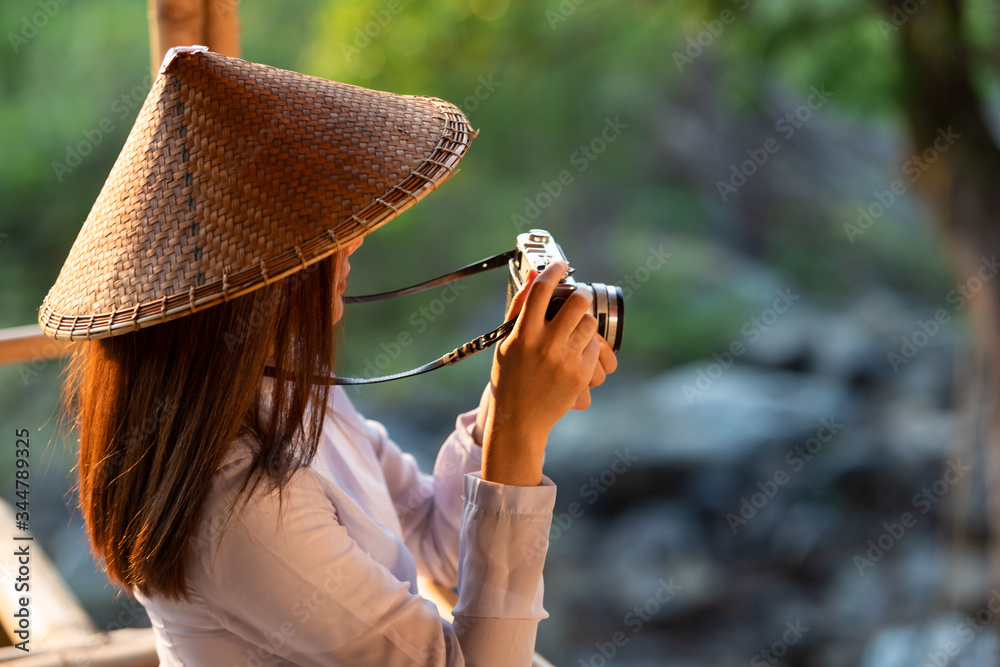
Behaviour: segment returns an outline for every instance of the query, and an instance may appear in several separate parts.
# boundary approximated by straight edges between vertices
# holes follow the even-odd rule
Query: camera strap
[[[513,329],[517,318],[512,318],[491,331],[480,336],[433,361],[413,369],[394,374],[372,378],[349,378],[325,376],[314,376],[312,380],[314,384],[338,385],[358,385],[385,382],[414,376],[454,364],[492,346],[507,336]],[[516,250],[510,250],[465,266],[457,270],[430,280],[397,290],[362,296],[343,296],[344,304],[363,303],[418,293],[475,274],[507,265],[508,261],[516,255]],[[276,377],[278,371],[272,366],[265,366],[264,375],[268,377]]]
[[[360,296],[344,296],[342,301],[346,304],[361,303],[387,299],[399,296],[404,296],[417,293],[479,273],[507,265],[508,261],[515,256],[516,250],[510,250],[465,266],[452,272],[424,282],[405,288],[376,294]]]

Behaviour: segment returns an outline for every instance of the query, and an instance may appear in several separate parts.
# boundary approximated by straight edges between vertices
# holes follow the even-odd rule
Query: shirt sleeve
[[[390,667],[418,665],[456,667],[529,666],[539,619],[548,617],[543,608],[541,575],[556,488],[546,477],[539,487],[516,487],[487,483],[470,474],[464,478],[465,500],[460,519],[459,596],[454,625],[441,619],[433,604],[410,592],[410,583],[399,580],[355,543],[338,520],[336,509],[315,472],[306,468],[297,471],[285,490],[280,509],[277,494],[259,491],[213,543],[213,548],[203,561],[205,580],[194,583],[215,616],[230,631],[267,652],[303,666],[344,665]]]
[[[484,481],[478,472],[465,475],[461,530],[458,582],[458,600],[452,612],[469,664],[478,666],[531,665],[538,622],[549,616],[543,607],[543,570],[557,487],[545,476],[538,487],[511,486]]]
[[[402,528],[402,538],[413,556],[420,573],[443,585],[453,587],[457,584],[459,551],[459,536],[462,513],[463,480],[466,474],[481,472],[483,448],[476,443],[471,433],[477,414],[477,409],[458,415],[455,429],[440,448],[432,475],[421,472],[414,456],[403,452],[388,436],[384,427],[376,421],[365,420],[365,424],[378,456],[386,483]]]

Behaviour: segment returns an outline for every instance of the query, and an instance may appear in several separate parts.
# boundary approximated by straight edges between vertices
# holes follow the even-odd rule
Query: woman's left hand
[[[604,338],[600,336],[600,345],[599,362],[596,366],[589,385],[577,398],[571,409],[578,410],[586,410],[591,405],[590,389],[598,386],[604,382],[607,376],[614,372],[617,367],[617,358],[610,345]],[[482,394],[476,421],[472,434],[475,442],[482,447],[485,426],[494,406],[492,383],[488,383]],[[503,321],[508,321],[520,314],[528,289],[539,272],[532,269],[520,291],[515,295]]]

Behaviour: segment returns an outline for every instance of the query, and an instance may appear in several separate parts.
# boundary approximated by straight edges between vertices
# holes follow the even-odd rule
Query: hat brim
[[[210,53],[186,52],[165,63],[108,178],[78,236],[57,279],[39,309],[39,324],[46,335],[61,340],[95,340],[169,321],[253,291],[310,266],[387,223],[435,189],[452,174],[476,134],[459,108],[436,98],[392,94],[334,82]]]

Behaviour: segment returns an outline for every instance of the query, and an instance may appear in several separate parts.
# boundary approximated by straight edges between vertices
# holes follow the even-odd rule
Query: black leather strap
[[[413,294],[469,276],[488,270],[507,265],[508,261],[516,254],[516,250],[510,250],[465,266],[457,270],[434,279],[405,288],[397,290],[375,294],[359,296],[346,296],[342,297],[344,304],[360,303],[387,299],[393,297]]]
[[[378,383],[390,381],[414,376],[454,364],[492,346],[507,336],[517,323],[515,317],[493,330],[454,350],[434,361],[413,369],[395,374],[370,378],[351,378],[324,376],[313,376],[312,380],[313,384],[340,385],[356,385]],[[264,375],[268,377],[275,377],[276,372],[273,366],[265,366]]]
[[[415,376],[453,364],[492,346],[507,336],[512,330],[516,322],[515,318],[504,323],[495,329],[471,341],[436,360],[410,370],[394,374],[372,378],[348,378],[325,376],[315,376],[311,379],[314,384],[341,385],[355,385],[379,383]],[[362,303],[417,293],[472,275],[506,265],[515,254],[517,250],[511,250],[468,265],[434,279],[405,288],[393,291],[361,296],[343,296],[344,303]],[[265,366],[264,375],[268,377],[276,377],[276,371],[273,366]]]

